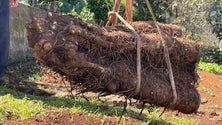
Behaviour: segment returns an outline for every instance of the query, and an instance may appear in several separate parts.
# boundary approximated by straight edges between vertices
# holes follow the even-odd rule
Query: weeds
[[[33,116],[37,115],[38,114],[42,114],[43,112],[43,103],[41,101],[35,100],[28,100],[30,99],[25,96],[23,98],[19,97],[19,95],[16,97],[15,97],[11,94],[0,95],[0,114],[8,118],[14,116],[23,119]],[[3,90],[5,90],[7,89],[1,86],[1,92],[3,88]]]
[[[36,73],[34,74],[28,78],[29,80],[33,81],[37,79],[41,78],[41,77],[40,73]]]
[[[145,119],[147,120],[143,122],[143,125],[151,124],[160,125],[196,125],[198,124],[195,120],[191,119],[184,118],[178,117],[173,114],[172,116],[167,116],[163,114],[160,118],[159,116],[160,112],[158,108],[154,108],[153,112],[152,112],[149,114],[147,119]]]
[[[28,63],[27,61],[22,61],[15,64],[11,64],[7,69],[6,74],[12,77],[15,77],[22,80],[22,79],[26,79],[33,80],[40,78],[42,74],[40,70],[40,64],[38,63],[33,59],[29,59]]]
[[[201,91],[208,93],[210,96],[215,97],[216,96],[214,92],[206,89],[207,88],[203,87],[202,86]]]
[[[101,125],[104,125],[107,118],[107,116],[103,116],[101,120]]]
[[[203,104],[208,102],[208,99],[206,98],[201,98],[201,103]]]
[[[198,69],[210,72],[216,74],[221,74],[222,72],[222,65],[219,65],[215,63],[207,63],[202,61],[202,58],[200,62],[199,61]]]

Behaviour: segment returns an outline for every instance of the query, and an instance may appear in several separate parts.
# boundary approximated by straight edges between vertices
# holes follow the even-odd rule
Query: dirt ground
[[[186,115],[184,114],[179,114],[179,116],[189,118],[196,119],[200,125],[222,125],[222,84],[222,75],[216,75],[208,72],[202,71],[198,71],[201,81],[198,88],[199,92],[201,96],[202,102],[199,109],[197,114]],[[171,112],[167,112],[167,114],[171,114]]]
[[[222,75],[216,75],[208,72],[202,71],[198,71],[198,73],[201,79],[198,89],[202,99],[202,102],[197,114],[189,114],[189,115],[181,113],[178,113],[174,111],[167,111],[166,110],[165,115],[169,116],[173,114],[179,116],[179,117],[195,119],[197,122],[198,120],[199,125],[222,125]],[[98,125],[102,124],[107,125],[116,125],[118,120],[118,118],[114,116],[113,117],[109,116],[102,123],[102,117],[97,116],[93,116],[83,113],[71,113],[71,112],[67,110],[63,110],[59,111],[58,110],[48,109],[44,115],[45,116],[38,116],[31,118],[23,120],[15,118],[8,120],[5,119],[3,122],[7,125],[15,124],[20,125],[30,124],[31,125],[59,125],[57,124],[64,125],[71,125],[75,124],[77,125],[81,124],[94,125]],[[125,123],[123,124],[130,125],[137,125],[141,124],[142,121],[137,119],[131,118],[126,118]],[[46,78],[48,77],[43,75],[42,80],[49,82],[53,82],[53,77]],[[152,124],[156,125],[156,122]],[[58,82],[59,81],[54,81],[54,82]]]

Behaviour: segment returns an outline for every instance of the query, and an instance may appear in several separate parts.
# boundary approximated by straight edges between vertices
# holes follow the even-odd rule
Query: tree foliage
[[[204,31],[204,28],[207,24],[206,18],[210,5],[212,2],[212,0],[167,0],[169,1],[162,0],[162,1],[159,6],[160,6],[161,12],[162,12],[160,16],[168,23],[173,23],[179,25],[183,27],[187,37],[191,39],[197,40],[201,40],[201,36]],[[165,5],[163,7],[163,4],[167,4]]]
[[[87,0],[88,4],[87,5],[88,9],[89,7],[92,13],[93,12],[95,16],[95,21],[96,23],[104,25],[107,20],[107,16],[108,12],[112,9],[113,4],[112,0]]]
[[[100,24],[105,24],[103,23],[107,21],[107,15],[109,11],[112,11],[114,3],[114,0],[87,0],[88,4],[88,8],[95,14],[95,21]],[[133,19],[134,21],[143,20],[151,20],[151,16],[145,3],[145,0],[135,0],[134,2],[133,11],[134,15]],[[165,20],[163,18],[159,16],[161,13],[161,9],[159,9],[159,5],[162,3],[161,1],[151,0],[151,6],[155,9],[153,9],[156,16],[157,14],[157,20],[158,20],[162,22]],[[120,15],[124,15],[123,14],[125,10],[125,0],[121,1],[120,9],[119,11]],[[166,4],[162,4],[162,6],[166,6]]]
[[[134,6],[134,18],[132,18],[136,21],[140,21],[139,20],[145,21],[152,20],[151,15],[146,5],[145,0],[136,0]],[[167,8],[168,5],[164,1],[160,0],[149,0],[152,7],[154,13],[157,18],[157,20],[161,22],[165,22],[164,18],[160,16],[163,12],[164,10],[161,8]]]
[[[84,19],[88,21],[94,21],[94,15],[87,6],[88,4],[86,0],[21,0],[24,2],[29,4],[33,6],[36,6],[40,8],[44,9],[48,11],[58,12],[63,14],[64,15],[70,15],[78,17]]]
[[[182,26],[184,30],[187,37],[191,39],[198,40],[202,40],[203,38],[201,36],[203,33],[208,22],[212,25],[213,29],[213,33],[217,34],[217,36],[221,41],[222,37],[221,28],[222,19],[221,15],[222,7],[222,0],[150,0],[150,2],[156,17],[159,22],[163,22],[176,24]],[[104,25],[107,20],[107,13],[113,9],[114,0],[43,0],[38,0],[38,5],[51,5],[52,2],[55,1],[57,5],[60,10],[60,12],[66,15],[73,15],[90,21],[94,20],[98,24]],[[133,16],[134,21],[141,20],[152,20],[149,12],[147,8],[144,0],[134,0],[133,13],[134,11],[134,18]],[[120,9],[120,13],[122,16],[125,9],[124,5],[126,1],[122,0]],[[28,1],[34,1],[30,0]]]
[[[61,12],[66,13],[66,14],[71,12],[73,9],[75,10],[77,14],[81,14],[80,13],[85,5],[86,4],[84,0],[40,0],[37,2],[41,5],[50,5],[53,3],[51,2],[56,2],[57,6],[59,6],[59,7],[61,11]]]
[[[217,1],[213,3],[210,9],[208,16],[208,22],[212,25],[213,29],[212,32],[216,34],[219,40],[222,40],[222,0],[217,0]]]

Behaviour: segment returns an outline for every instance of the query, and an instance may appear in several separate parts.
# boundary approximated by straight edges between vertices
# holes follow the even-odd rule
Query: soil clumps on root
[[[77,18],[67,17],[54,14],[50,14],[45,18],[33,19],[32,23],[27,25],[29,46],[33,49],[34,56],[38,61],[64,76],[70,82],[72,89],[76,89],[78,92],[82,93],[90,91],[95,92],[100,92],[104,95],[115,94],[123,95],[129,98],[133,98],[143,102],[166,107],[170,105],[173,100],[173,94],[167,68],[164,57],[163,48],[159,34],[158,34],[153,22],[133,22],[132,25],[140,36],[142,44],[141,53],[142,58],[141,87],[140,92],[134,95],[137,84],[136,69],[136,47],[135,34],[124,25],[120,25],[109,27],[101,27],[88,23]],[[192,41],[182,38],[182,32],[178,26],[167,24],[158,23],[163,32],[164,38],[168,47],[177,91],[178,98],[176,104],[169,107],[184,113],[191,113],[196,112],[200,104],[200,96],[195,87],[194,87],[199,78],[196,72],[197,64],[199,60],[199,49]]]

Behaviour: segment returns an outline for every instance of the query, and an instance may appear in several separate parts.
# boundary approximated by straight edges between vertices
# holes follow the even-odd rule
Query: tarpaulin
[[[9,19],[10,11],[9,4],[9,0],[0,0],[0,78],[3,75],[6,69],[6,68],[8,61],[9,45],[9,38],[10,40],[9,33],[10,33],[9,28]]]

